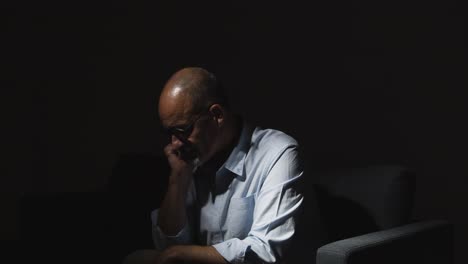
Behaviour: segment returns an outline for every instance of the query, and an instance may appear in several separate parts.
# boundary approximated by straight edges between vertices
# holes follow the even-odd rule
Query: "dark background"
[[[467,177],[468,173],[466,127],[466,77],[465,18],[460,4],[454,1],[427,2],[363,1],[319,3],[293,2],[266,3],[211,1],[100,1],[32,1],[2,4],[1,64],[3,155],[0,208],[0,234],[3,240],[19,240],[18,212],[19,196],[32,192],[104,192],[113,168],[122,155],[133,153],[160,154],[165,141],[159,132],[156,114],[157,96],[170,74],[184,66],[202,66],[216,73],[225,83],[235,109],[262,126],[280,129],[295,136],[306,150],[308,162],[315,164],[386,162],[403,162],[416,168],[418,172],[414,219],[446,219],[455,224],[455,263],[468,263],[463,251],[468,242]]]

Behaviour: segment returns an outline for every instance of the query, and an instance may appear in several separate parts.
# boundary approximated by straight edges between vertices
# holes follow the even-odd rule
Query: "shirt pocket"
[[[254,195],[246,197],[242,198],[231,198],[227,214],[226,225],[226,235],[225,239],[236,238],[242,239],[247,236],[251,228],[253,221],[253,214],[255,206],[255,202]]]

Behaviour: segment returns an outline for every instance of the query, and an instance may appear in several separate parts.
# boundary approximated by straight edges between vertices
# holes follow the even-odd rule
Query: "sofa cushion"
[[[349,168],[343,168],[318,172],[314,176],[314,188],[316,192],[322,220],[322,225],[327,229],[329,242],[357,235],[398,226],[409,222],[410,214],[412,209],[414,190],[414,174],[410,169],[396,165],[372,165],[368,166]]]

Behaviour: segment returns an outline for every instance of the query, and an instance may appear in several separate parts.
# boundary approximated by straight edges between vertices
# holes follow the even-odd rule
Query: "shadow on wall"
[[[118,220],[120,227],[118,225],[113,229],[120,234],[119,241],[124,255],[134,250],[146,248],[153,248],[153,244],[151,236],[151,224],[150,215],[151,211],[157,208],[164,197],[170,170],[166,158],[167,157],[155,155],[150,153],[127,153],[120,156],[113,168],[107,190],[110,194],[112,201],[113,211],[124,213],[119,216]]]
[[[120,156],[113,168],[111,178],[110,177],[107,190],[111,192],[122,193],[130,193],[134,192],[139,193],[151,193],[153,196],[152,201],[156,200],[159,201],[163,196],[170,170],[169,166],[165,157],[156,155],[149,153],[127,153]]]
[[[368,211],[359,204],[345,197],[341,197],[332,195],[324,188],[316,184],[315,191],[319,202],[318,204],[323,227],[328,232],[326,240],[327,243],[372,232],[379,230],[373,216],[370,215]]]
[[[63,263],[85,263],[91,261],[98,263],[120,263],[124,256],[135,250],[145,248],[152,248],[150,211],[158,207],[165,190],[168,174],[168,166],[165,158],[147,154],[125,154],[120,157],[115,166],[106,192],[25,193],[20,202],[20,235],[21,249],[28,253],[20,256],[25,263],[32,262]]]

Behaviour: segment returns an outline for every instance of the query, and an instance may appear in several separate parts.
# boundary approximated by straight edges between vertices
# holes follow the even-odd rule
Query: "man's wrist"
[[[186,197],[188,192],[189,186],[188,184],[179,182],[169,182],[167,189],[169,193],[170,192],[171,192],[182,198],[183,201],[185,201],[185,197]]]
[[[160,262],[158,263],[180,263],[184,262],[183,253],[184,251],[183,246],[175,245],[177,246],[174,246],[170,247],[163,251],[160,257]]]
[[[190,172],[186,171],[176,171],[178,172],[172,171],[169,177],[168,185],[171,186],[176,186],[179,188],[183,189],[187,189],[191,181],[192,175]]]

